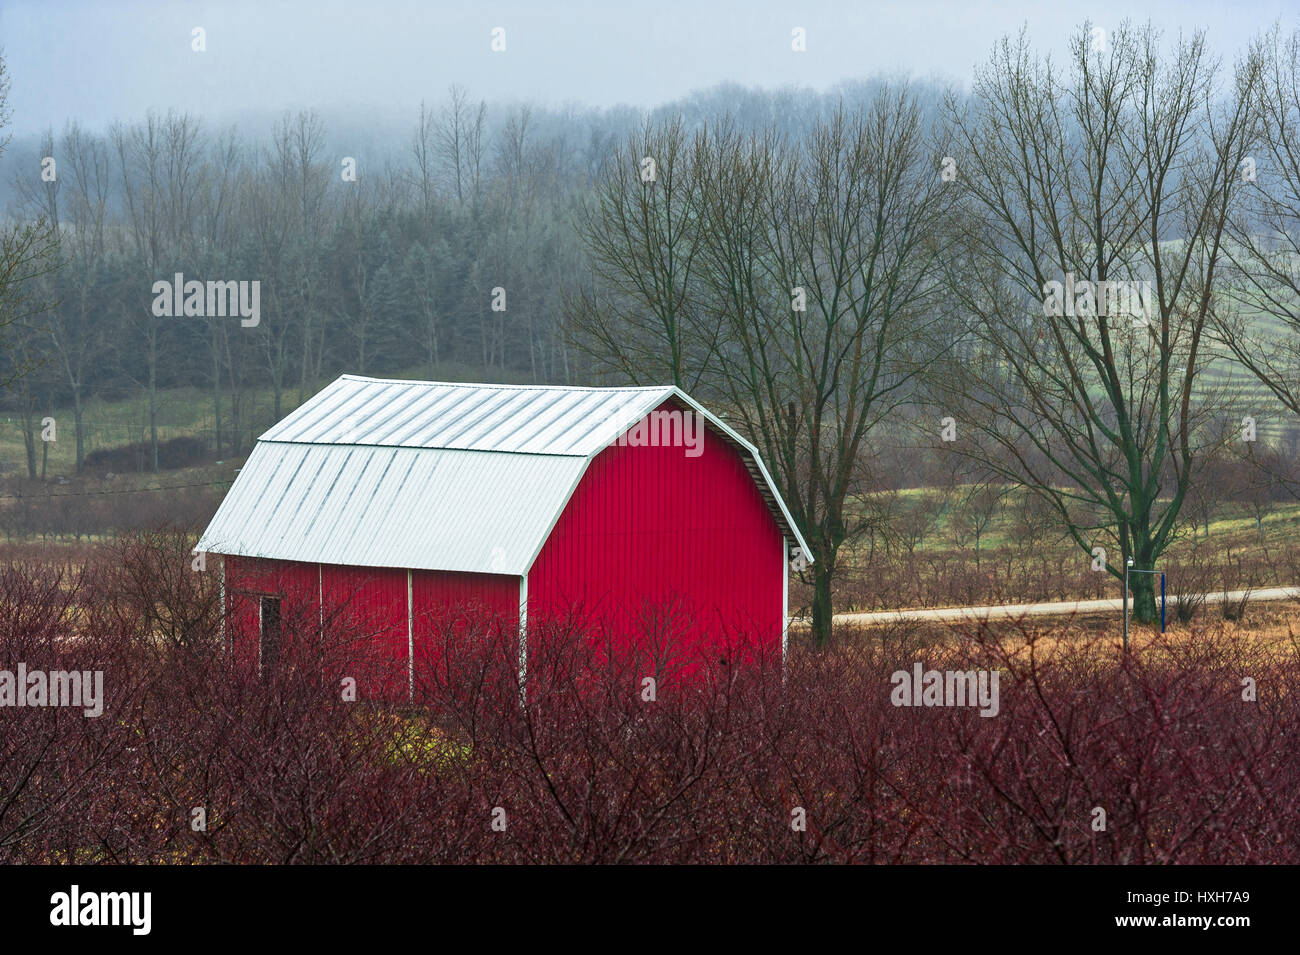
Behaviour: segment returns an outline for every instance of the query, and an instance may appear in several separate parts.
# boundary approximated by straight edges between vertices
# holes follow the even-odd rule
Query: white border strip
[[[526,706],[527,653],[527,618],[528,576],[525,574],[520,576],[518,629],[519,635],[519,656],[518,660],[520,689],[520,706]]]
[[[408,701],[414,703],[414,683],[415,677],[414,654],[413,619],[413,572],[408,568],[406,572],[407,580],[407,612],[408,634]]]
[[[781,643],[782,651],[781,659],[783,671],[787,660],[790,620],[789,611],[789,576],[790,572],[789,555],[789,538],[783,536],[782,581],[783,604],[782,619],[782,639]]]

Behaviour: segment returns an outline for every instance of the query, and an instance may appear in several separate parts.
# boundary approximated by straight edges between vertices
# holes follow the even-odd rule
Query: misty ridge
[[[945,95],[969,103],[970,94],[951,81],[879,74],[819,92],[807,88],[763,89],[725,82],[650,110],[633,107],[539,106],[517,101],[487,102],[459,84],[426,100],[414,116],[327,109],[211,116],[169,110],[90,129],[72,116],[40,133],[13,137],[0,156],[0,209],[10,224],[43,216],[70,236],[67,267],[47,278],[61,357],[22,381],[23,393],[0,395],[0,410],[12,411],[38,396],[46,406],[73,406],[82,462],[80,409],[91,394],[110,401],[207,380],[215,395],[216,452],[243,450],[251,434],[285,412],[284,394],[300,404],[320,382],[338,373],[565,382],[593,378],[565,335],[564,299],[587,266],[574,219],[604,166],[636,132],[677,120],[687,135],[721,126],[800,143],[837,111],[853,115],[890,88],[905,88],[919,109],[925,139],[936,143]],[[153,286],[177,273],[207,283],[259,282],[269,323],[256,334],[230,337],[230,328],[184,321],[152,322]],[[259,413],[240,394],[254,385],[273,391],[272,407]],[[29,351],[18,341],[0,360],[11,371]],[[46,156],[63,172],[54,184],[41,181]],[[508,304],[494,312],[492,290],[509,290]]]
[[[460,85],[428,99],[412,117],[308,110],[271,115],[247,111],[230,122],[177,111],[155,112],[92,130],[72,117],[38,135],[15,136],[0,156],[0,206],[11,223],[42,217],[64,233],[65,267],[42,279],[54,308],[11,339],[0,363],[3,379],[41,352],[44,360],[0,397],[0,411],[72,406],[79,469],[85,457],[83,410],[91,395],[111,402],[146,393],[151,420],[164,391],[205,381],[212,394],[216,454],[246,450],[253,435],[337,373],[565,383],[593,377],[565,333],[564,299],[586,268],[575,217],[601,170],[636,131],[677,120],[688,134],[725,122],[744,132],[775,132],[797,143],[836,110],[858,110],[899,79],[880,75],[820,93],[807,89],[764,90],[725,83],[649,111],[633,108],[541,107],[518,102],[488,103]],[[207,321],[202,308],[159,311],[155,286],[181,275],[208,288],[240,281],[244,290],[243,330]],[[932,124],[948,85],[931,80],[907,85]],[[247,284],[257,282],[264,322],[249,318]],[[271,389],[270,407],[258,407],[244,393]],[[42,181],[47,157],[54,159],[55,182]],[[53,340],[57,359],[42,350]]]
[[[956,80],[943,77],[909,78],[891,73],[877,73],[865,78],[846,80],[825,91],[794,87],[767,89],[730,82],[719,83],[649,109],[628,105],[594,106],[578,103],[547,105],[522,98],[490,99],[476,95],[470,83],[457,83],[446,89],[430,89],[423,99],[426,108],[439,118],[458,95],[476,110],[484,106],[484,137],[496,144],[515,117],[527,113],[530,146],[563,148],[575,168],[596,169],[604,155],[643,123],[680,117],[691,131],[726,117],[747,131],[772,128],[798,138],[840,106],[852,110],[862,106],[884,87],[905,81],[933,119],[946,92],[962,87]],[[246,148],[265,149],[286,117],[301,112],[313,113],[324,130],[321,146],[330,156],[354,156],[371,170],[401,170],[412,165],[411,145],[419,120],[418,111],[400,112],[377,102],[372,109],[319,106],[305,102],[298,109],[283,111],[244,109],[212,114],[189,112],[207,136],[232,135]],[[0,154],[0,209],[7,218],[23,215],[23,209],[13,207],[21,192],[16,183],[33,164],[39,169],[43,143],[51,130],[59,138],[71,123],[97,136],[107,136],[112,125],[89,124],[74,116],[52,118],[41,133],[13,134],[5,151]],[[119,117],[115,122],[128,126],[145,121],[147,115]],[[169,110],[155,111],[161,117]]]

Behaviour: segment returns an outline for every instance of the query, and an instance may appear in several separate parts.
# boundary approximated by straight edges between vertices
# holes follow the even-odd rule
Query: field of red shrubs
[[[26,562],[0,568],[0,668],[103,671],[103,713],[93,718],[74,708],[0,706],[0,862],[326,863],[1300,863],[1299,665],[1295,646],[1252,644],[1210,627],[1176,643],[1155,641],[1128,655],[1086,638],[1033,653],[981,632],[926,643],[902,630],[819,649],[793,644],[788,662],[753,655],[746,666],[706,666],[684,681],[661,669],[653,700],[646,698],[646,664],[633,658],[597,662],[584,637],[557,621],[539,627],[523,706],[513,638],[448,626],[440,666],[417,674],[416,705],[397,707],[344,699],[342,679],[366,667],[364,634],[355,620],[285,621],[285,641],[299,662],[265,678],[231,665],[222,648],[214,581],[189,569],[187,541],[164,533],[104,550],[70,568]],[[997,715],[983,717],[975,706],[895,706],[893,673],[925,669],[999,671]]]

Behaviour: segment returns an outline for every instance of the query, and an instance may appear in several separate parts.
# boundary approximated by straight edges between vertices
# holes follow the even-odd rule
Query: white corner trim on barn
[[[783,536],[782,541],[783,558],[782,569],[782,624],[781,657],[783,669],[787,659],[790,620],[789,611],[789,576],[790,570],[789,547],[789,538]]]
[[[219,639],[224,649],[228,652],[230,648],[229,637],[227,627],[226,568],[224,556],[220,556],[219,597],[220,602],[219,633]]]
[[[414,659],[414,628],[413,605],[413,572],[407,568],[406,575],[406,591],[407,613],[408,639],[408,699],[414,703],[415,664]]]
[[[526,573],[520,577],[519,597],[518,662],[521,706],[526,706],[527,654],[527,618],[528,578]]]
[[[623,388],[488,385],[370,379],[345,374],[262,435],[197,545],[198,550],[231,555],[341,565],[526,575],[594,457],[649,412],[671,398],[694,411],[740,452],[781,531],[809,552],[755,447],[677,387]]]

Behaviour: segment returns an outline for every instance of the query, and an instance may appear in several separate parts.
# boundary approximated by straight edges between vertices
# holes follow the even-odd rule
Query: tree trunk
[[[26,413],[22,417],[22,427],[29,478],[33,480],[37,479],[36,453],[35,446],[37,433],[34,416]]]
[[[812,565],[814,581],[814,592],[812,606],[812,635],[817,646],[827,646],[833,635],[833,611],[831,587],[834,570],[833,560],[821,559]]]
[[[217,458],[222,458],[222,412],[220,375],[221,375],[219,346],[216,340],[217,333],[215,321],[213,323],[212,362],[212,375],[213,387],[212,391],[214,424],[213,449]]]
[[[1159,610],[1155,597],[1155,576],[1148,573],[1129,573],[1129,584],[1133,601],[1132,620],[1138,623],[1156,623],[1159,619]]]
[[[83,411],[80,385],[73,388],[73,402],[76,455],[75,471],[79,474],[82,470],[84,462],[84,430]]]
[[[157,419],[158,415],[157,384],[157,356],[156,335],[150,335],[148,415],[149,419],[151,463],[151,473],[157,474],[159,470],[158,437]]]

